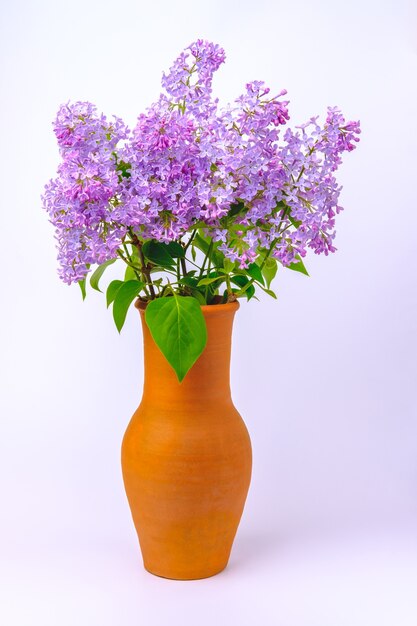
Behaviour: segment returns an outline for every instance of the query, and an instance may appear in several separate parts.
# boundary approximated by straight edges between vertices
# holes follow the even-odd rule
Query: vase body
[[[231,399],[229,376],[232,326],[234,316],[239,304],[202,306],[207,326],[208,338],[205,350],[181,383],[152,338],[145,321],[144,310],[139,307],[142,321],[145,367],[143,397],[127,428],[122,445],[122,465],[125,488],[139,540],[145,568],[153,574],[172,579],[194,579],[212,576],[226,567],[233,542],[243,510],[250,482],[252,461],[250,439],[245,425]]]

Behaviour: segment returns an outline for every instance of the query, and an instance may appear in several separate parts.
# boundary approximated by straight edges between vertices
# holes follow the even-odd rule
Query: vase
[[[239,307],[238,303],[218,304],[201,307],[207,326],[207,343],[203,352],[181,383],[152,338],[146,323],[144,305],[138,302],[142,324],[144,344],[144,382],[142,399],[127,428],[122,445],[122,466],[124,483],[143,558],[144,567],[153,574],[167,578],[184,580],[210,577],[222,571],[227,565],[235,536],[241,517],[250,483],[252,462],[251,445],[247,429],[232,401],[230,389],[230,362],[232,329],[234,316]]]

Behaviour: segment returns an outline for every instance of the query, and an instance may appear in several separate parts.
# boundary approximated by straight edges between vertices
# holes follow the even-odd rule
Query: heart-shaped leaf
[[[145,318],[153,339],[175,371],[180,383],[189,370],[197,360],[205,348],[207,340],[207,333],[205,320],[198,302],[194,297],[180,296],[174,296],[160,298],[150,301],[146,307]]]
[[[157,241],[153,240],[147,240],[143,245],[142,250],[144,255],[148,261],[163,268],[171,268],[174,263],[174,261],[170,253],[167,245]]]

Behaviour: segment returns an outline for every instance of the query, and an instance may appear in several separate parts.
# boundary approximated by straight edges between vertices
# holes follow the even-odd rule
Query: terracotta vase
[[[238,303],[204,306],[202,310],[207,323],[208,339],[205,350],[180,384],[173,370],[153,340],[145,321],[144,310],[139,306],[143,328],[145,369],[143,397],[127,428],[122,444],[122,466],[125,487],[139,540],[145,568],[155,575],[175,579],[197,579],[215,575],[226,567],[244,506],[250,482],[252,461],[250,440],[246,427],[231,398],[229,376],[232,326],[235,313],[239,307]]]

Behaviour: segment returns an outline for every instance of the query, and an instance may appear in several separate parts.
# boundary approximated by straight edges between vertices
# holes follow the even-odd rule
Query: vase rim
[[[237,301],[226,303],[206,305],[200,305],[201,310],[205,315],[209,314],[224,313],[230,311],[234,312],[238,310],[240,306],[239,302]],[[134,305],[140,312],[144,312],[148,303],[148,301],[137,299],[134,304]]]

